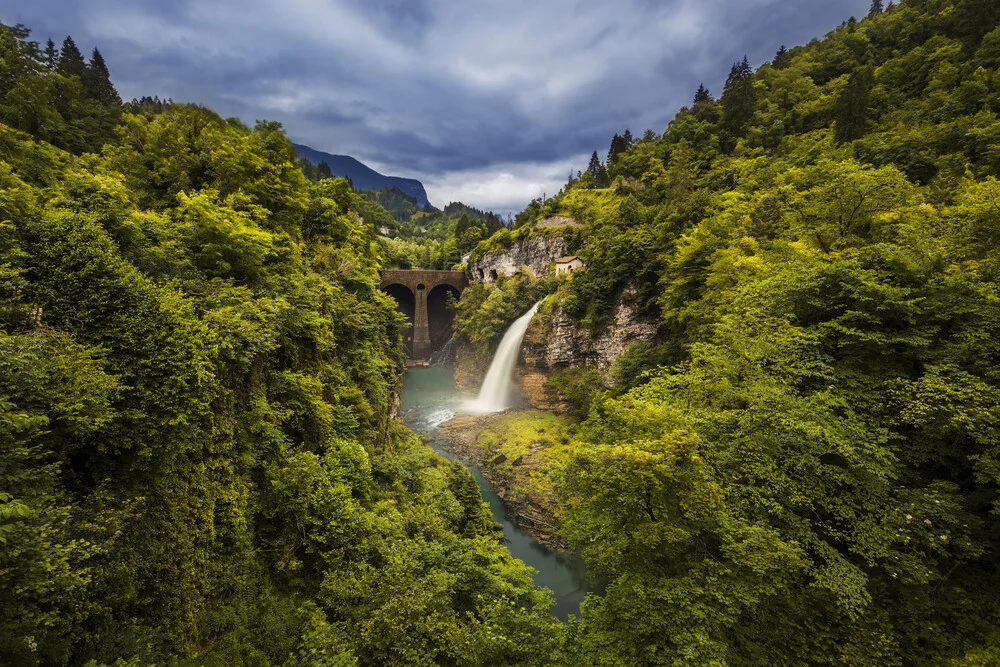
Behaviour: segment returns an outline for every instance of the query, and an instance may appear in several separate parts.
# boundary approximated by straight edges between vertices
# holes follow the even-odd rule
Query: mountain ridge
[[[423,208],[430,204],[423,184],[416,179],[384,175],[351,156],[326,153],[302,144],[292,143],[299,157],[317,165],[321,162],[325,162],[329,165],[332,175],[350,178],[356,189],[377,192],[387,188],[395,187],[415,199],[419,207]]]

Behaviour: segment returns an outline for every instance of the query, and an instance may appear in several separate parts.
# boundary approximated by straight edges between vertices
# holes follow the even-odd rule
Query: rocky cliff
[[[479,359],[473,346],[466,341],[456,341],[455,376],[455,386],[460,392],[472,393],[478,390],[488,369],[490,360]]]
[[[599,370],[606,383],[610,381],[609,374],[615,360],[636,342],[655,340],[658,327],[656,319],[641,313],[629,300],[630,294],[626,293],[616,309],[613,322],[597,331],[591,331],[563,312],[558,303],[545,309],[533,319],[522,345],[521,358],[517,368],[517,378],[524,395],[534,407],[545,409],[560,409],[560,405],[552,404],[544,389],[545,382],[549,374],[559,369],[571,367],[587,367]]]
[[[498,276],[511,276],[526,266],[534,277],[542,277],[548,275],[555,260],[569,252],[568,240],[560,233],[537,234],[515,242],[508,248],[485,256],[478,260],[470,263],[468,268],[472,280],[483,282],[495,282]]]

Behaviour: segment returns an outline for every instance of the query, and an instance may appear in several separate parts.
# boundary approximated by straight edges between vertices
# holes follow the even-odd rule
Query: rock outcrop
[[[525,337],[517,370],[517,378],[525,397],[535,408],[560,410],[560,405],[552,403],[544,388],[547,377],[556,370],[572,367],[585,367],[598,369],[606,383],[610,381],[609,374],[615,360],[636,342],[656,340],[658,320],[640,312],[629,300],[630,294],[626,293],[616,309],[613,322],[595,332],[582,326],[557,306],[550,312],[544,312],[534,318]]]
[[[470,393],[478,390],[489,367],[490,360],[480,360],[474,347],[466,341],[456,341],[455,378],[455,386],[459,391]]]
[[[468,265],[471,280],[490,283],[495,282],[499,276],[511,276],[526,267],[533,277],[542,277],[551,273],[553,264],[556,259],[568,253],[568,242],[561,233],[535,234],[534,235],[516,242],[505,250],[487,255]]]

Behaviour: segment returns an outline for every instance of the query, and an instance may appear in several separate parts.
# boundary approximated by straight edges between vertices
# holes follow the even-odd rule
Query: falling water
[[[431,366],[438,366],[450,364],[455,361],[455,340],[453,335],[445,344],[431,355],[428,364]]]
[[[511,406],[511,399],[513,379],[513,371],[520,350],[520,346],[532,318],[541,304],[540,300],[529,311],[514,322],[506,332],[493,359],[477,398],[464,403],[465,411],[474,414],[484,414],[503,411]]]

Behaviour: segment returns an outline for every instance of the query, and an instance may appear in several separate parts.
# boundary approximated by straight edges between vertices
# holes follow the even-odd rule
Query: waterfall
[[[510,407],[513,381],[513,371],[516,364],[521,344],[531,320],[541,304],[540,300],[529,311],[514,322],[505,333],[491,364],[477,398],[466,402],[463,406],[467,412],[474,414],[484,414],[502,411]]]
[[[455,346],[454,335],[445,342],[443,346],[436,351],[432,353],[428,362],[430,366],[438,366],[450,364],[455,361]]]

